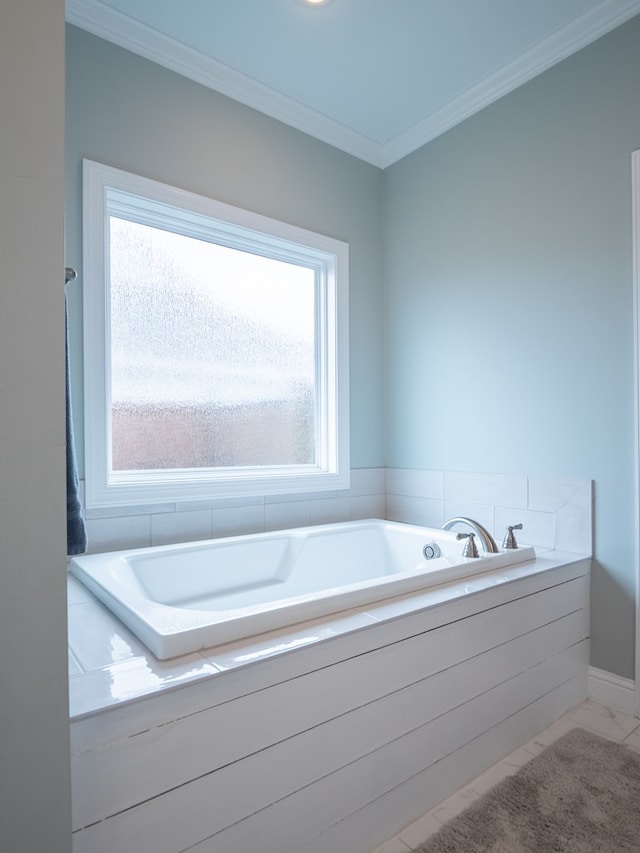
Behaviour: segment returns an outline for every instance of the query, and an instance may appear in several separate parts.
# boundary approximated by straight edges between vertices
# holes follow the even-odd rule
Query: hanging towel
[[[88,542],[82,506],[79,498],[77,466],[73,431],[70,384],[68,330],[67,300],[65,292],[65,350],[66,382],[66,469],[67,491],[67,556],[83,554],[87,549]]]

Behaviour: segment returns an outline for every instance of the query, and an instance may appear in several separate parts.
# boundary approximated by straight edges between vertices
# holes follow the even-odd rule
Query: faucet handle
[[[475,535],[473,532],[465,533],[460,532],[456,534],[456,539],[459,540],[466,539],[467,541],[463,550],[462,555],[465,558],[478,558],[479,554],[475,540]]]
[[[518,545],[515,536],[513,532],[515,530],[522,530],[524,524],[520,523],[515,525],[511,525],[506,528],[507,533],[504,539],[502,547],[507,550],[513,549],[517,549]]]

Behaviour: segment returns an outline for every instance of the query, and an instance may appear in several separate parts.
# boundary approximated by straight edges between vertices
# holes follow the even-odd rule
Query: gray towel
[[[68,336],[67,302],[65,293],[65,354],[66,376],[66,468],[67,490],[67,555],[76,555],[84,553],[87,549],[88,542],[82,506],[79,498],[78,483],[78,477],[73,429],[70,389],[69,355]]]

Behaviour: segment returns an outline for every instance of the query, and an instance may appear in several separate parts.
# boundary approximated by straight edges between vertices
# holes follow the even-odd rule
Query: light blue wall
[[[67,211],[67,263],[80,266],[80,163],[82,156],[140,173],[348,241],[351,254],[351,388],[352,462],[355,467],[382,465],[590,478],[596,481],[596,562],[593,575],[592,664],[625,676],[633,676],[634,620],[633,407],[630,153],[640,147],[640,17],[572,57],[383,172],[142,59],[69,26],[68,30]],[[82,452],[81,373],[81,282],[70,286],[73,375],[79,445]],[[386,300],[383,296],[382,242],[385,246]]]
[[[633,677],[634,525],[632,264],[630,155],[640,147],[640,18],[635,19],[391,167],[385,174],[387,406],[386,465],[394,466],[584,477],[596,482],[596,563],[593,576],[592,665]]]
[[[81,269],[81,159],[87,158],[149,177],[349,242],[350,249],[350,313],[351,467],[374,467],[383,465],[382,360],[382,173],[369,165],[176,74],[73,27],[67,27],[67,177],[66,264]],[[91,285],[80,280],[68,287],[73,374],[74,418],[81,468],[83,452],[81,288]]]

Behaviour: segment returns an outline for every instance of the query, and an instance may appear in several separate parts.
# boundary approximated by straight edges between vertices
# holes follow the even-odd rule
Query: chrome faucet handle
[[[502,545],[503,549],[508,550],[513,549],[517,549],[518,545],[515,536],[513,532],[515,530],[522,530],[524,524],[520,523],[515,525],[511,525],[506,528],[507,532]]]
[[[461,532],[456,534],[456,539],[459,540],[465,539],[467,540],[462,553],[463,558],[478,558],[479,554],[475,540],[475,535],[473,532],[463,533]]]
[[[457,516],[446,521],[442,527],[443,530],[448,531],[456,524],[463,523],[472,529],[476,535],[478,535],[482,543],[485,552],[490,553],[499,553],[498,547],[492,536],[486,528],[478,522],[470,518],[462,516]]]

